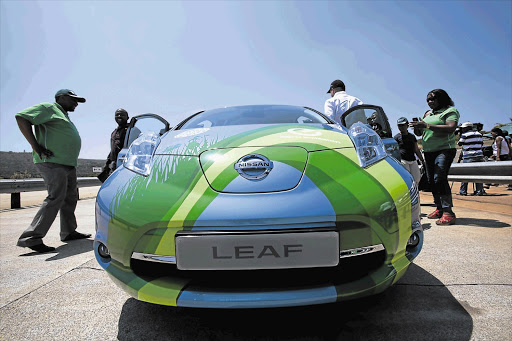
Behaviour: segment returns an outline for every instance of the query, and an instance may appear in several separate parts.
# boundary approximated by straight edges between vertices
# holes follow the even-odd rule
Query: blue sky
[[[70,88],[88,100],[69,115],[81,133],[82,141],[81,158],[107,158],[110,134],[115,127],[114,110],[123,106],[132,116],[149,112],[161,115],[173,125],[199,110],[246,104],[286,104],[310,106],[322,112],[330,82],[342,78],[349,93],[368,103],[383,106],[394,128],[399,116],[418,117],[428,109],[425,99],[430,90],[441,87],[449,93],[461,115],[461,121],[482,122],[488,131],[497,123],[508,123],[512,114],[512,1],[297,1],[186,1],[18,1],[0,0],[0,151],[30,151],[30,146],[18,130],[14,117],[14,113],[41,102],[52,102],[57,89]]]

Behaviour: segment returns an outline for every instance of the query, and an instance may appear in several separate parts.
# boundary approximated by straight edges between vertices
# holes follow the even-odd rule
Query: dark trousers
[[[48,192],[48,196],[43,202],[39,210],[35,216],[31,224],[18,239],[17,246],[28,247],[40,244],[50,228],[56,217],[60,211],[60,238],[63,239],[76,230],[77,226],[75,211],[78,199],[76,169],[75,167],[51,163],[40,163],[35,165],[42,175]]]
[[[483,157],[478,157],[476,158],[465,158],[463,159],[463,163],[482,162],[484,161]],[[475,184],[476,188],[475,195],[483,195],[484,191],[483,187],[483,183],[477,183]],[[464,195],[467,194],[467,190],[468,184],[467,182],[462,182],[460,188],[459,193]]]
[[[447,178],[449,170],[456,153],[456,149],[447,149],[433,152],[424,152],[426,167],[427,178],[432,190],[432,192],[437,209],[444,211],[451,211],[451,207],[453,207],[451,191]]]

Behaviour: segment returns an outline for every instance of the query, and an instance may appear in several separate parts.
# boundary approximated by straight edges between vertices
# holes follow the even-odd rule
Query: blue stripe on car
[[[398,172],[403,179],[409,189],[410,188],[412,187],[413,178],[411,174],[402,166],[400,162],[399,163],[396,159],[389,157],[388,156],[385,160]]]
[[[199,288],[188,287],[182,292],[177,300],[177,306],[185,307],[208,308],[262,308],[290,306],[296,306],[318,304],[332,303],[336,302],[337,293],[334,286],[289,290],[265,292],[222,292],[203,291]]]

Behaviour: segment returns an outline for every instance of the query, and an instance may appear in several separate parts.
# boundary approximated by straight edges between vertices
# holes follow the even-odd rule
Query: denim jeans
[[[475,184],[476,188],[475,195],[480,195],[484,194],[483,183],[477,183]],[[481,158],[471,158],[463,159],[463,163],[482,162],[484,161],[483,157],[479,157]],[[462,194],[467,194],[467,190],[468,184],[467,182],[462,182],[460,188],[459,193]]]
[[[456,149],[447,149],[433,152],[424,152],[426,167],[427,178],[432,190],[432,192],[437,209],[444,211],[451,212],[451,207],[453,207],[451,191],[447,178],[449,170],[456,153]]]

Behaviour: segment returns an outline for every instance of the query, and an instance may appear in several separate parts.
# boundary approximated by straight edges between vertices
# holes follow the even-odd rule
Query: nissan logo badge
[[[242,157],[238,161],[234,166],[235,170],[244,178],[250,180],[261,180],[265,178],[270,172],[273,168],[273,162],[266,157],[262,155],[258,154],[250,154]]]

